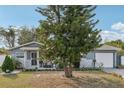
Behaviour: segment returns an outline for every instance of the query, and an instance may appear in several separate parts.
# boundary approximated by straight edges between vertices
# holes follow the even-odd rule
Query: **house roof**
[[[122,49],[120,48],[115,47],[108,45],[105,44],[100,47],[95,49],[96,50],[113,50],[118,51]]]
[[[43,44],[33,41],[31,42],[20,45],[19,46],[8,49],[8,50],[12,50],[15,49],[20,48],[27,45],[34,44],[43,45]]]

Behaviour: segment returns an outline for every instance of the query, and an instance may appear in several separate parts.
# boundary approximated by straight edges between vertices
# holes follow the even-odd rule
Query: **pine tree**
[[[61,59],[59,60],[63,61],[65,69],[65,74],[67,77],[71,77],[72,75],[72,65],[73,65],[80,62],[81,54],[86,54],[98,46],[100,41],[101,41],[101,38],[99,34],[100,30],[96,29],[95,26],[98,22],[98,20],[94,20],[95,13],[94,15],[93,10],[97,7],[95,6],[49,6],[45,9],[39,8],[36,10],[48,19],[44,20],[41,20],[40,22],[40,26],[38,30],[39,33],[43,33],[41,34],[39,34],[40,39],[39,39],[44,45],[42,48],[43,52],[42,50],[43,55],[46,58],[52,60],[56,58]]]

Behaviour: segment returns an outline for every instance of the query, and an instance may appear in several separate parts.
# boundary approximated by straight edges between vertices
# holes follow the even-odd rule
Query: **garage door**
[[[95,53],[95,57],[97,62],[99,63],[103,63],[103,67],[113,67],[113,53]]]

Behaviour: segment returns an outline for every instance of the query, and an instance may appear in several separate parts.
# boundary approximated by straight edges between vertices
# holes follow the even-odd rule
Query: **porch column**
[[[39,51],[37,51],[37,68],[39,68]]]
[[[24,68],[26,68],[26,61],[27,55],[27,51],[24,50]]]

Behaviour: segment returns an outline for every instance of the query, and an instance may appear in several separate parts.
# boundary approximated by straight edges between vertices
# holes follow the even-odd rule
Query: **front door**
[[[31,65],[33,66],[37,66],[37,52],[31,52]]]

